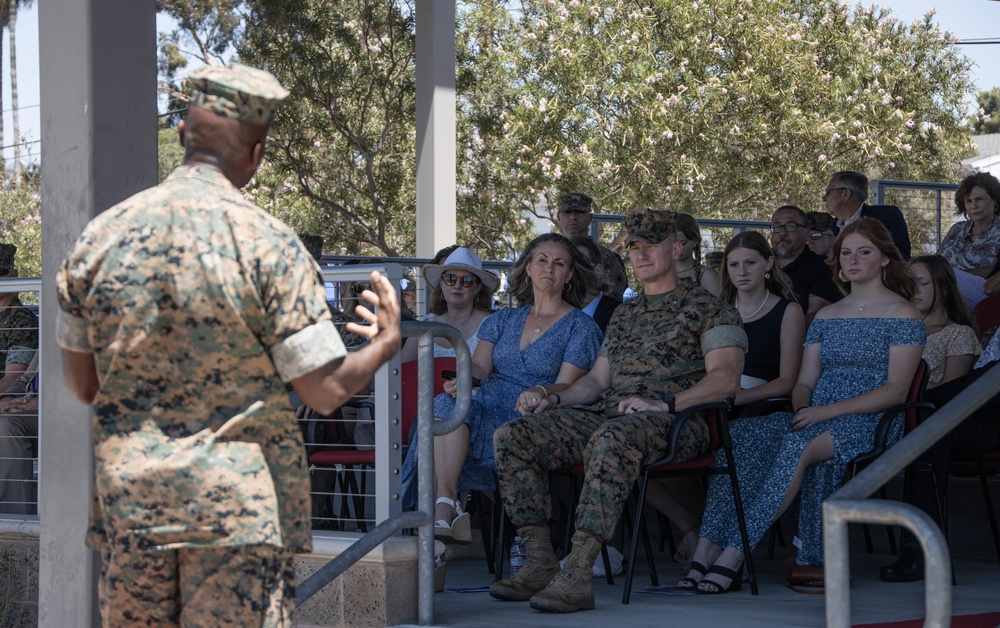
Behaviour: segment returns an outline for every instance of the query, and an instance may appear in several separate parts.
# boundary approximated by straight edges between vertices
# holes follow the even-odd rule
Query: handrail
[[[417,337],[418,346],[418,406],[417,429],[418,465],[418,511],[399,513],[386,519],[361,537],[345,551],[330,561],[297,587],[296,604],[300,605],[380,544],[403,528],[419,528],[418,549],[418,620],[421,625],[429,625],[434,623],[434,539],[431,513],[434,507],[434,474],[433,437],[454,431],[466,419],[471,403],[472,380],[471,367],[471,353],[464,338],[455,327],[443,323],[408,321],[400,324],[403,337]],[[450,416],[440,421],[435,421],[433,416],[434,366],[433,346],[435,336],[441,336],[450,341],[456,353],[457,391],[456,402]]]
[[[471,353],[465,339],[457,329],[447,324],[428,322],[405,322],[400,325],[404,336],[417,337],[418,362],[417,469],[417,507],[421,512],[434,513],[434,470],[433,437],[451,432],[458,428],[466,418],[471,404],[472,379],[471,366]],[[433,416],[434,364],[433,348],[435,335],[443,336],[451,342],[456,354],[457,390],[456,403],[450,416],[441,421],[435,421]],[[434,624],[433,596],[434,592],[434,537],[432,521],[428,519],[427,523],[420,528],[418,542],[418,621],[421,626]]]
[[[994,366],[831,496],[823,504],[825,593],[827,626],[831,628],[846,628],[850,626],[849,553],[847,526],[849,522],[898,525],[908,528],[920,543],[925,559],[925,626],[935,628],[949,626],[952,606],[950,556],[946,540],[937,524],[925,513],[912,505],[882,500],[871,502],[867,498],[931,447],[995,395],[1000,386],[1000,368]]]

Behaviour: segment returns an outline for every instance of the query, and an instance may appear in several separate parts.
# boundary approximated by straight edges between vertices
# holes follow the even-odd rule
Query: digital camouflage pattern
[[[577,529],[586,530],[605,540],[610,538],[642,465],[661,459],[668,451],[666,436],[675,416],[667,412],[638,412],[622,416],[617,409],[619,401],[634,396],[660,400],[666,392],[675,393],[690,387],[705,375],[704,355],[716,349],[733,346],[746,350],[747,341],[737,310],[688,280],[680,280],[677,287],[667,294],[650,298],[642,294],[618,307],[610,321],[600,354],[609,360],[613,383],[601,402],[589,408],[555,409],[507,423],[495,432],[494,445],[500,487],[509,518],[517,527],[548,522],[550,516],[547,471],[584,464],[587,471],[576,516]],[[704,421],[697,417],[685,424],[678,441],[678,462],[700,455],[708,444],[708,431]]]
[[[102,574],[98,585],[102,623],[106,628],[126,626],[219,626],[283,628],[292,626],[295,593],[294,588],[295,574],[293,553],[271,546],[243,546],[245,547],[199,548],[169,551],[133,551],[126,553],[103,551]]]
[[[0,351],[2,355],[0,362],[0,377],[4,374],[7,365],[13,363],[27,366],[31,361],[38,347],[38,338],[39,320],[31,311],[24,307],[19,298],[15,295],[7,306],[0,308]]]
[[[634,210],[626,213],[623,223],[628,235],[626,242],[626,246],[637,240],[652,244],[657,244],[676,232],[677,214],[673,211],[644,208]]]
[[[628,278],[624,262],[620,256],[612,250],[601,245],[598,245],[600,249],[602,257],[601,261],[604,274],[604,280],[608,286],[607,295],[612,296],[620,301],[623,300],[623,296],[628,286]]]
[[[676,393],[689,387],[705,376],[704,355],[719,347],[736,346],[746,350],[747,342],[738,310],[688,279],[680,279],[675,289],[664,295],[655,295],[651,298],[643,294],[627,301],[617,308],[612,316],[600,354],[609,359],[613,386],[604,394],[604,410],[610,416],[616,416],[619,401],[634,396],[661,400],[666,393]]]
[[[200,545],[213,546],[268,545],[282,546],[274,484],[258,443],[230,441],[264,405],[257,401],[246,411],[231,419],[216,432],[207,429],[186,438],[167,438],[151,420],[142,430],[113,435],[97,446],[94,456],[101,471],[97,478],[98,493],[106,497],[102,510],[110,543],[120,551],[157,549],[161,550]],[[154,511],[145,507],[150,495],[155,495],[161,506]],[[145,463],[137,466],[134,459],[138,451]],[[205,508],[205,502],[211,503],[212,509]]]
[[[573,192],[563,194],[558,198],[557,205],[558,211],[563,212],[579,212],[590,213],[592,210],[593,199],[586,194]]]
[[[17,250],[16,245],[5,243],[0,243],[0,271],[5,270],[9,271],[15,267],[15,258]],[[1,274],[8,274],[6,273],[0,273]]]
[[[269,125],[273,120],[276,108],[288,95],[288,91],[284,89],[273,75],[266,71],[239,64],[234,64],[230,67],[205,65],[189,74],[189,81],[192,89],[190,105],[205,109],[221,116],[257,125]]]
[[[95,218],[77,241],[57,274],[57,294],[61,310],[57,322],[57,338],[64,349],[93,353],[101,387],[92,405],[94,442],[99,449],[113,437],[149,431],[165,440],[187,438],[206,429],[216,431],[228,420],[260,400],[265,406],[226,439],[259,444],[269,469],[277,499],[278,522],[273,522],[286,549],[304,551],[311,549],[309,484],[301,435],[284,385],[347,353],[332,323],[317,267],[298,238],[284,224],[247,202],[219,170],[203,166],[181,166],[162,184],[133,196]],[[134,519],[128,531],[136,546],[158,543],[152,528],[187,524],[174,518],[165,492],[134,495]],[[124,496],[100,491],[88,543],[100,547],[126,533],[118,517],[113,524],[103,511]],[[116,456],[103,454],[97,458],[97,478],[106,478],[121,466],[149,464],[143,450],[122,451]],[[222,525],[231,513],[218,495],[192,489],[186,500]],[[205,540],[179,542],[180,546],[201,546]],[[245,469],[248,483],[259,470]],[[139,532],[144,526],[152,529],[146,538]]]

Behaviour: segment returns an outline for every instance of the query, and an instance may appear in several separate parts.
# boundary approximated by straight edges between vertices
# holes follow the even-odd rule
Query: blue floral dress
[[[459,490],[491,490],[495,487],[493,443],[493,433],[501,425],[519,416],[515,409],[518,397],[524,390],[533,386],[548,386],[555,382],[562,364],[566,362],[585,370],[591,370],[604,336],[592,318],[575,309],[557,321],[523,351],[520,350],[520,338],[531,306],[505,308],[484,319],[478,334],[479,339],[493,343],[492,375],[484,381],[472,402],[465,423],[470,427],[470,442],[468,456],[459,481]],[[415,503],[417,449],[415,437],[409,448],[402,468],[404,507],[409,508]],[[449,415],[456,401],[450,396],[443,393],[436,396],[434,402],[434,416],[441,418]]]
[[[799,538],[803,542],[796,560],[801,565],[819,565],[823,563],[822,502],[839,487],[848,464],[854,457],[871,449],[875,430],[882,413],[841,415],[793,432],[790,428],[792,413],[784,412],[766,416],[736,420],[730,426],[737,474],[752,549],[766,533],[786,493],[806,444],[827,431],[833,437],[834,455],[831,460],[808,467],[800,491]],[[860,318],[855,319],[815,319],[809,328],[805,345],[820,343],[821,374],[811,398],[811,406],[822,406],[859,396],[882,386],[887,382],[890,347],[908,345],[923,346],[927,334],[921,319]],[[729,478],[724,476],[711,476],[701,535],[724,547],[733,547],[743,552]],[[903,422],[897,421],[889,440],[892,445],[902,436]],[[724,462],[725,454],[720,450],[715,453]]]

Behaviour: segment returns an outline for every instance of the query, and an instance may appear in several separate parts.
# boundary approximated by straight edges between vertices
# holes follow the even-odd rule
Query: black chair
[[[653,586],[658,586],[658,581],[642,513],[649,479],[695,475],[729,475],[731,483],[740,532],[744,548],[750,546],[736,472],[733,463],[732,445],[728,426],[727,413],[732,405],[728,401],[701,404],[685,409],[676,416],[668,435],[670,446],[668,453],[663,459],[640,470],[638,508],[632,530],[626,577],[622,600],[623,604],[629,604],[635,564],[635,556],[639,530],[643,530],[650,576]],[[685,423],[704,411],[709,432],[709,440],[706,453],[696,458],[683,462],[674,462],[678,438]],[[757,581],[751,553],[747,551],[745,560],[750,576],[751,593],[758,595]],[[721,448],[725,451],[728,462],[727,466],[713,466],[716,461],[715,451]]]

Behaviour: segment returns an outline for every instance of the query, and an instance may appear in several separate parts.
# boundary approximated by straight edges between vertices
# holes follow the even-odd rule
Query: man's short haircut
[[[832,176],[831,181],[835,181],[839,185],[849,189],[857,200],[862,203],[867,201],[869,194],[869,179],[864,175],[855,171],[841,171],[836,173]]]
[[[808,218],[806,214],[802,209],[797,206],[793,205],[783,205],[776,209],[772,216],[772,220],[775,213],[784,210],[792,211],[796,213],[801,225],[806,226],[808,222]]]

